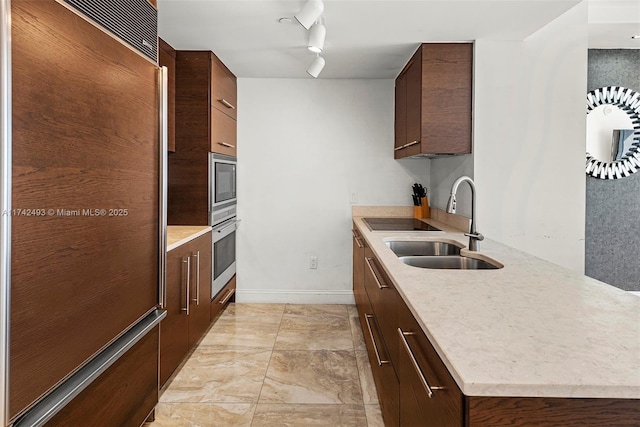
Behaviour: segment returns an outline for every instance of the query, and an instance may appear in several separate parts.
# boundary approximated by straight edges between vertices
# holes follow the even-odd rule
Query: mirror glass
[[[597,89],[587,93],[586,148],[586,173],[594,178],[603,179],[620,179],[640,171],[640,93],[627,88],[616,86],[610,86]]]
[[[605,104],[597,107],[590,111],[587,117],[587,123],[586,136],[587,134],[586,146],[587,152],[592,156],[604,162],[610,162],[619,160],[627,154],[631,148],[634,130],[632,121],[629,115],[621,109],[615,105]]]

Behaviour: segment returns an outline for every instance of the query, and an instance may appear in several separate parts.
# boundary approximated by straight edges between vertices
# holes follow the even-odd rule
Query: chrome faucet
[[[456,213],[456,193],[460,184],[464,181],[468,183],[471,189],[472,201],[472,211],[470,232],[464,234],[469,237],[469,250],[474,251],[478,251],[478,241],[482,241],[484,238],[483,234],[477,232],[476,225],[476,191],[474,182],[469,176],[462,176],[453,183],[450,196],[447,204],[446,211],[449,213]]]

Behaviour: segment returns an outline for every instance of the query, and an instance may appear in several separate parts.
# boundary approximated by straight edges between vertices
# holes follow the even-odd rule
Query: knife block
[[[414,206],[414,217],[418,219],[425,219],[430,218],[430,209],[429,205],[428,198],[426,195],[425,197],[421,198],[421,205],[419,206]]]

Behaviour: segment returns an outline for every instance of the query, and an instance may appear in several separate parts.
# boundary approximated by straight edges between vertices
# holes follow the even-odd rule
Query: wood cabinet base
[[[155,327],[114,364],[49,421],[46,426],[50,427],[65,426],[104,426],[137,427],[143,424],[153,411],[158,399],[158,360],[159,328]]]

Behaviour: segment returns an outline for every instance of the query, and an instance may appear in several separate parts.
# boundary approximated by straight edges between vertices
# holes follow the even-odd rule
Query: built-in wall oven
[[[239,221],[236,215],[236,158],[216,153],[210,153],[209,164],[209,223],[213,228],[212,264],[213,268],[211,297],[214,298],[236,273],[236,232]]]

